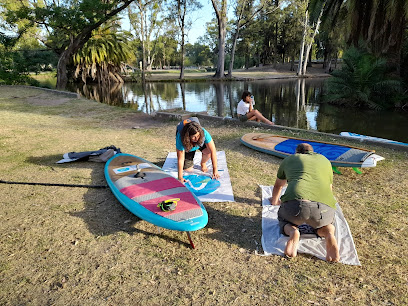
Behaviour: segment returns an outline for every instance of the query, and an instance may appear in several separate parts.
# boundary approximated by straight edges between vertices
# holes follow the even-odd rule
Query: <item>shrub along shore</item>
[[[124,305],[134,304],[157,305],[201,305],[226,304],[230,305],[299,303],[328,305],[337,304],[408,304],[407,282],[408,278],[407,208],[408,164],[407,152],[373,143],[360,143],[326,134],[286,128],[265,129],[263,125],[246,125],[231,121],[202,117],[200,121],[213,137],[218,150],[225,152],[236,202],[205,203],[209,216],[209,223],[205,228],[192,234],[197,249],[191,250],[185,233],[160,229],[134,216],[121,206],[108,189],[0,184],[1,199],[0,252],[0,305],[26,304],[37,305],[51,304]],[[121,148],[122,152],[138,155],[162,167],[168,152],[175,151],[174,131],[178,119],[148,116],[134,111],[40,89],[18,86],[0,86],[1,149],[0,180],[7,181],[99,185],[105,184],[102,163],[87,162],[56,164],[65,152],[94,150],[111,145]],[[303,254],[292,260],[277,256],[261,257],[261,196],[259,185],[273,185],[281,159],[252,150],[240,144],[240,136],[255,130],[309,139],[331,141],[373,149],[386,159],[373,168],[363,170],[362,175],[344,167],[341,175],[334,175],[333,191],[349,224],[362,267],[331,264]]]

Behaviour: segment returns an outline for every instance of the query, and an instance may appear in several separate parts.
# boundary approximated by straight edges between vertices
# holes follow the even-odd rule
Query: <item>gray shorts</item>
[[[293,200],[282,203],[278,212],[278,217],[280,229],[282,234],[284,234],[284,226],[287,224],[298,226],[303,224],[307,224],[314,228],[314,229],[318,229],[322,227],[333,223],[335,214],[335,209],[325,204],[317,202],[305,200]]]
[[[245,122],[249,120],[248,119],[247,115],[238,115],[238,118],[241,122]]]

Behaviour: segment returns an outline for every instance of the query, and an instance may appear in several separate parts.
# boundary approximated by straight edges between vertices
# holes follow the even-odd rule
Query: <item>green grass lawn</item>
[[[333,189],[350,227],[362,267],[333,264],[302,254],[291,260],[278,256],[261,257],[261,196],[259,185],[273,185],[281,159],[254,151],[240,144],[240,137],[246,133],[263,129],[230,125],[201,119],[202,124],[212,135],[218,150],[225,151],[236,202],[204,203],[209,215],[209,224],[203,229],[192,234],[197,249],[190,249],[186,234],[158,228],[134,216],[119,203],[108,189],[75,188],[0,184],[1,199],[0,204],[0,305],[265,305],[293,304],[336,305],[403,305],[408,303],[408,245],[407,241],[408,217],[407,206],[408,154],[381,147],[369,146],[386,159],[373,168],[365,169],[360,176],[350,169],[342,169],[342,175],[335,175]],[[1,155],[0,164],[1,180],[12,181],[104,185],[103,164],[88,162],[56,164],[65,152],[95,150],[110,145],[120,147],[123,152],[138,155],[162,167],[168,152],[175,151],[175,121],[162,121],[151,119],[151,124],[137,129],[130,128],[147,122],[147,118],[130,109],[119,108],[83,99],[73,99],[40,90],[20,87],[0,86],[0,141]],[[278,134],[329,141],[331,136],[324,137],[305,132],[276,131]]]

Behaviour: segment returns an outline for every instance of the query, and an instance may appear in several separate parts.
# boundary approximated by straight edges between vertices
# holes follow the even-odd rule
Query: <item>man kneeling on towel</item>
[[[306,223],[316,230],[317,235],[326,239],[326,260],[332,262],[338,262],[340,259],[339,251],[335,235],[335,228],[333,224],[335,212],[335,207],[336,201],[332,192],[333,174],[330,161],[322,155],[314,152],[312,146],[306,143],[300,143],[296,149],[296,154],[286,157],[281,164],[277,173],[277,178],[273,190],[272,196],[269,200],[272,205],[281,205],[278,212],[278,219],[282,234],[289,236],[289,239],[286,245],[285,254],[290,257],[295,257],[297,254],[297,250],[300,237],[298,226]],[[280,200],[281,190],[288,182],[288,187]]]

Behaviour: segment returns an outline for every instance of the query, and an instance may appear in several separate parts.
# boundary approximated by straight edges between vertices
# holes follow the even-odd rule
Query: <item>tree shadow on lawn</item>
[[[190,247],[186,236],[185,241],[175,238],[167,236],[165,231],[161,233],[150,232],[136,227],[143,227],[143,225],[138,226],[138,223],[143,220],[134,215],[122,206],[107,186],[104,174],[104,163],[99,163],[84,161],[80,161],[62,164],[56,164],[55,162],[62,158],[60,155],[49,155],[51,156],[35,157],[29,158],[27,161],[34,164],[53,168],[62,167],[69,169],[82,169],[87,168],[91,169],[91,184],[77,183],[72,179],[68,182],[48,182],[44,180],[41,182],[48,183],[56,183],[78,185],[105,186],[107,188],[89,188],[83,196],[84,202],[84,209],[80,211],[75,211],[69,212],[69,215],[83,219],[91,233],[96,236],[104,236],[111,235],[118,232],[124,232],[130,235],[138,233],[148,236],[156,236],[164,239],[168,241],[172,241],[188,247]],[[235,244],[242,248],[249,249],[258,249],[258,243],[262,234],[261,225],[261,218],[260,214],[249,217],[239,216],[233,215],[221,210],[214,208],[218,203],[206,203],[205,206],[209,216],[209,221],[206,227],[216,230],[214,233],[208,234],[208,237],[231,244]],[[247,203],[251,199],[242,198],[236,199],[243,203]],[[76,187],[67,187],[67,193],[70,188]]]
[[[214,239],[238,246],[247,250],[254,250],[259,251],[262,232],[262,228],[261,224],[262,218],[261,213],[258,213],[254,216],[238,216],[216,209],[212,206],[207,205],[206,207],[208,214],[209,220],[207,227],[216,230],[208,236]]]

